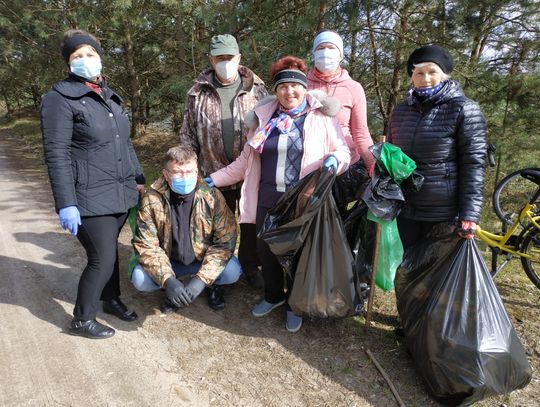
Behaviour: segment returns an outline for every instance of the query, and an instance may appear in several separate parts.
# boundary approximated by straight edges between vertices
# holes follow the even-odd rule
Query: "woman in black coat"
[[[140,191],[144,191],[144,176],[129,137],[129,122],[122,108],[122,99],[108,87],[101,73],[101,45],[95,37],[82,30],[70,30],[65,33],[62,48],[62,55],[68,67],[68,77],[60,81],[43,97],[40,111],[44,150],[50,181],[61,226],[77,237],[86,251],[88,262],[80,278],[73,319],[68,333],[91,338],[106,338],[114,335],[115,330],[95,321],[99,299],[103,300],[103,310],[128,322],[137,319],[136,313],[127,309],[120,299],[117,241],[119,233],[125,223],[129,209],[136,205]]]
[[[406,100],[396,106],[391,115],[388,141],[399,147],[416,162],[418,172],[425,177],[421,191],[406,196],[406,202],[398,220],[398,227],[405,250],[419,240],[426,237],[434,226],[442,222],[457,222],[463,237],[472,238],[480,217],[484,188],[486,141],[486,123],[477,103],[466,97],[458,82],[450,79],[449,75],[453,68],[453,58],[447,50],[435,45],[427,45],[413,51],[408,60],[408,72],[411,77],[412,87]]]

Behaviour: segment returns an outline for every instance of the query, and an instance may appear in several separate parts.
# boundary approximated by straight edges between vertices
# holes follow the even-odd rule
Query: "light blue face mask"
[[[197,178],[187,177],[175,177],[171,179],[171,190],[178,194],[182,195],[186,195],[190,193],[195,189],[197,182]]]
[[[71,71],[74,74],[83,78],[91,80],[99,76],[102,68],[101,59],[96,57],[90,58],[86,58],[78,58],[74,60],[70,63]]]

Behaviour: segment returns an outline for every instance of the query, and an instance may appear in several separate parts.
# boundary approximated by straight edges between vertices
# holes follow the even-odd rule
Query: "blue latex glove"
[[[70,206],[59,209],[59,216],[60,224],[62,228],[68,230],[73,235],[77,235],[78,230],[78,226],[81,225],[81,219],[79,211],[76,206]]]
[[[203,178],[203,181],[211,188],[213,188],[215,185],[211,177],[205,177],[207,178]]]
[[[323,167],[328,169],[332,167],[337,170],[338,164],[338,162],[335,156],[331,155],[327,157],[326,157],[323,162]]]

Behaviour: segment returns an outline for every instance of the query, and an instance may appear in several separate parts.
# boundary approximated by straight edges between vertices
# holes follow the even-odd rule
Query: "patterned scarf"
[[[432,87],[426,88],[413,88],[414,93],[422,98],[427,98],[435,94],[436,93],[444,86],[445,82],[439,82],[438,84]]]
[[[263,126],[259,127],[252,138],[247,142],[261,155],[266,140],[275,128],[277,128],[281,134],[289,133],[294,123],[294,118],[305,110],[307,103],[306,97],[297,108],[289,110],[283,110],[280,106],[278,116],[270,120]]]

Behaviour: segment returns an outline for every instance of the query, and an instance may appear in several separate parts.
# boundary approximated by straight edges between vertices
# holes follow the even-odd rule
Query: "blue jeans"
[[[152,292],[160,289],[160,286],[154,282],[152,278],[146,273],[139,263],[132,272],[131,281],[136,289],[143,292]],[[215,285],[222,285],[235,283],[239,278],[242,272],[240,264],[238,260],[235,256],[232,256],[226,265],[222,272],[214,282]],[[178,277],[197,274],[202,264],[199,260],[194,262],[186,266],[175,262],[171,262],[172,268],[177,278]]]

